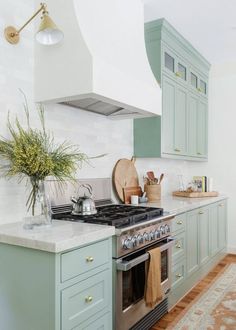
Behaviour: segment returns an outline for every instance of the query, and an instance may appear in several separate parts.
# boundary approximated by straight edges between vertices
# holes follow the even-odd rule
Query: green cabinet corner
[[[9,330],[97,330],[103,329],[108,330],[112,329],[112,275],[111,238],[62,253],[53,253],[0,243],[0,329]]]
[[[145,24],[145,37],[147,54],[153,72],[162,90],[162,116],[140,119],[134,119],[134,155],[137,157],[161,157],[192,160],[207,160],[208,112],[208,78],[210,65],[196,49],[186,40],[164,19],[161,19]]]

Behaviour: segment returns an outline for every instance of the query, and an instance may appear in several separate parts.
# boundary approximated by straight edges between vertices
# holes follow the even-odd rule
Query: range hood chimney
[[[35,44],[35,94],[36,102],[51,103],[60,103],[109,116],[113,118],[142,117],[157,115],[161,115],[161,90],[153,75],[147,57],[144,36],[144,21],[143,4],[141,0],[46,0],[56,22],[65,35],[62,43],[51,47],[45,47]]]

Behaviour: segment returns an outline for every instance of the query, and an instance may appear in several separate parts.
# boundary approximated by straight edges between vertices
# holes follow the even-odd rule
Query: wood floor
[[[232,263],[236,263],[236,255],[233,255],[229,254],[204,278],[179,302],[173,307],[171,311],[167,314],[154,325],[151,330],[162,330],[167,328],[184,309],[210,284],[219,273],[221,271],[229,264]]]

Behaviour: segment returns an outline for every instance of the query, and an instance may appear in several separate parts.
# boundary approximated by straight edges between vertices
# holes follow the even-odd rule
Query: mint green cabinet
[[[187,276],[191,276],[199,267],[199,251],[198,246],[199,234],[198,213],[198,209],[194,210],[187,213],[187,217],[186,236],[186,245],[187,265],[186,270]]]
[[[218,203],[218,221],[219,239],[219,250],[225,249],[226,245],[227,237],[227,231],[226,233],[227,227],[226,228],[227,222],[227,203],[226,201],[222,201]]]
[[[112,330],[112,272],[111,239],[106,239],[83,247],[62,253],[53,253],[0,243],[0,329],[9,330],[101,330]]]
[[[222,201],[210,204],[201,208],[198,208],[188,212],[177,215],[173,221],[172,227],[173,235],[175,239],[175,244],[172,249],[172,286],[169,298],[169,309],[188,292],[204,275],[208,273],[215,264],[225,256],[226,252],[227,236],[226,232],[227,226],[227,200],[222,200]]]
[[[163,106],[165,109],[165,115],[162,119],[162,128],[170,133],[163,140],[162,152],[168,154],[180,154],[185,155],[187,151],[186,136],[187,132],[186,121],[187,99],[187,91],[184,87],[177,84],[171,79],[166,76],[163,76]]]
[[[210,240],[209,221],[209,207],[204,207],[206,208],[201,208],[198,213],[199,229],[199,264],[200,266],[207,262],[210,258]]]
[[[161,157],[202,161],[207,159],[207,146],[208,124],[207,120],[208,102],[208,77],[210,65],[187,41],[164,19],[161,19],[145,24],[145,39],[148,58],[153,72],[162,89],[162,118],[153,117],[150,119],[134,119],[134,155],[137,157]],[[144,143],[148,144],[146,151]]]
[[[217,254],[219,250],[219,230],[218,211],[218,203],[216,203],[211,205],[209,210],[210,218],[210,250],[211,256],[213,256]]]

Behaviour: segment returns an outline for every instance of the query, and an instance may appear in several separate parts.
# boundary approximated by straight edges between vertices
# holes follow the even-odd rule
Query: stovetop
[[[83,222],[90,223],[108,225],[114,226],[117,228],[121,228],[128,227],[133,225],[151,220],[159,217],[163,215],[163,209],[161,208],[134,206],[119,204],[111,204],[113,205],[108,205],[97,207],[97,214],[88,216],[76,215],[72,214],[72,205],[52,207],[52,218],[55,219],[67,221]]]

